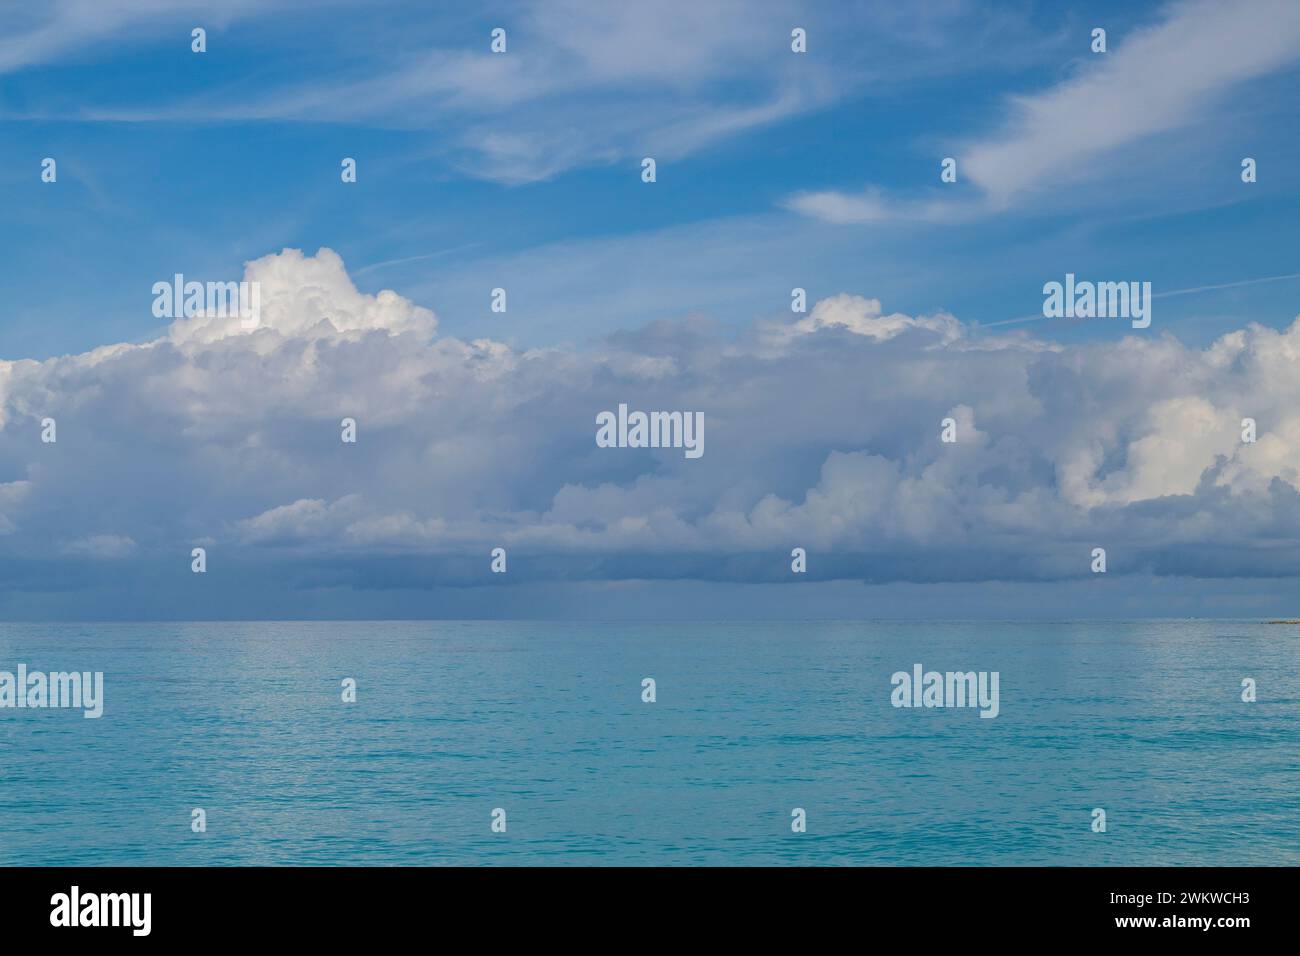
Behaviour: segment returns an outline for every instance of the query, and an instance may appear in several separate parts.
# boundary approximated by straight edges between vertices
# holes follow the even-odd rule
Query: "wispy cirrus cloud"
[[[246,84],[146,102],[79,103],[69,118],[101,122],[195,122],[274,121],[345,123],[400,130],[437,129],[439,147],[466,175],[508,183],[535,182],[578,166],[599,165],[649,150],[668,159],[685,155],[728,137],[828,103],[853,84],[837,81],[828,63],[791,55],[789,31],[799,7],[784,0],[763,0],[759,5],[727,0],[702,5],[679,0],[655,5],[560,2],[504,4],[481,14],[507,31],[507,53],[492,54],[486,25],[434,9],[412,24],[423,34],[448,21],[435,46],[417,46],[395,26],[380,59],[350,56],[326,81],[264,77],[255,89]],[[66,0],[18,30],[0,51],[0,71],[42,63],[148,23],[154,31],[200,13],[204,5],[137,1],[95,6]],[[298,4],[249,4],[233,5],[221,18],[304,19],[310,15]],[[29,114],[42,119],[59,113],[46,110]],[[223,42],[239,45],[237,34]]]
[[[924,198],[890,195],[877,185],[858,192],[822,190],[794,193],[783,202],[788,209],[833,223],[867,223],[907,219],[929,221],[966,218],[1003,211],[1044,190],[1095,177],[1124,157],[1124,149],[1163,134],[1201,127],[1229,105],[1228,97],[1244,84],[1300,62],[1300,7],[1288,0],[1250,0],[1236,4],[1189,0],[1165,6],[1158,21],[1125,35],[1110,33],[1107,54],[1086,54],[1074,62],[1070,77],[1040,92],[1007,97],[1005,121],[983,137],[949,147],[949,154],[958,160],[961,180],[977,188],[978,196],[953,199],[937,188]],[[1077,41],[1082,48],[1088,38],[1081,33]],[[1177,162],[1162,165],[1173,172]]]
[[[0,38],[0,74],[85,56],[86,51],[100,44],[114,50],[121,43],[139,44],[147,39],[161,37],[183,24],[187,27],[176,35],[187,38],[190,26],[221,26],[274,11],[306,10],[308,5],[301,0],[224,0],[219,5],[201,0],[48,0],[39,4],[6,3],[0,10],[5,26]]]
[[[340,45],[340,33],[318,29],[308,3],[243,1],[210,16],[201,3],[130,0],[102,5],[62,0],[40,16],[25,16],[0,50],[0,70],[66,63],[72,55],[104,57],[163,38],[171,50],[187,38],[190,25],[240,26],[221,33],[221,56],[253,55],[244,74],[221,74],[223,82],[168,91],[151,84],[59,102],[41,97],[5,114],[8,118],[123,123],[281,122],[347,124],[394,131],[433,132],[428,148],[464,175],[509,184],[535,183],[577,168],[605,165],[649,154],[671,160],[685,157],[748,132],[803,116],[854,95],[887,95],[910,77],[945,74],[979,67],[1001,69],[1000,61],[970,40],[991,33],[1020,41],[1021,60],[1043,54],[1025,26],[992,6],[947,3],[908,17],[872,4],[833,8],[790,0],[672,0],[648,5],[567,0],[507,3],[472,11],[393,5],[387,28],[365,23],[370,46]],[[488,30],[498,25],[508,31],[508,53],[490,53]],[[792,54],[790,31],[797,26],[809,32],[810,54]],[[316,55],[328,60],[327,74],[304,81],[295,66],[311,70]]]

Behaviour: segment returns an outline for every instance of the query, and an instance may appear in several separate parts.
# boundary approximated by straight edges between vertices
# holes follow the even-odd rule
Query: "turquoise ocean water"
[[[1242,621],[1084,623],[910,622],[595,624],[488,622],[233,623],[0,625],[0,669],[104,671],[105,715],[89,721],[79,711],[0,709],[0,864],[999,864],[1300,864],[1300,628]],[[901,709],[890,706],[891,674],[919,662],[928,670],[999,671],[1000,716],[982,720],[975,709]],[[357,680],[357,703],[341,702],[341,680]],[[194,807],[207,811],[207,833],[190,832]],[[806,809],[807,833],[790,831],[794,807]],[[1245,676],[1258,682],[1257,702],[1240,700]],[[657,681],[657,702],[641,702],[644,677]],[[491,812],[506,809],[507,832],[491,832]],[[1107,811],[1107,833],[1091,832],[1095,807]]]

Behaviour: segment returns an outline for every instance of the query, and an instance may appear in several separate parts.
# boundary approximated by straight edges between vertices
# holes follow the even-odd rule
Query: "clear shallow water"
[[[93,721],[72,710],[0,710],[0,864],[1300,864],[1300,628],[1245,622],[1022,623],[878,622],[609,625],[499,622],[313,623],[0,625],[0,669],[105,671],[105,714]],[[999,670],[1001,715],[990,721],[973,709],[895,709],[889,676],[918,662],[930,670]],[[791,833],[790,810],[807,808],[808,833]],[[190,832],[192,807],[207,809],[208,833]],[[1240,702],[1242,677],[1258,680],[1258,702]],[[1108,833],[1091,833],[1091,808],[1106,808]],[[507,810],[508,833],[489,832],[493,807]],[[658,702],[641,703],[641,678],[657,679]],[[344,676],[358,681],[358,702],[339,701]]]

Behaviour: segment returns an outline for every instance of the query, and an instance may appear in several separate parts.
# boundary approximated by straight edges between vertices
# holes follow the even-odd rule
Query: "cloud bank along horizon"
[[[1251,324],[1197,350],[1164,331],[1065,347],[1027,332],[977,336],[956,316],[889,313],[878,300],[846,292],[811,303],[806,313],[756,321],[737,338],[696,317],[615,333],[592,347],[517,348],[495,340],[440,337],[436,315],[393,291],[360,294],[338,255],[326,247],[311,256],[290,248],[248,263],[244,280],[261,286],[261,322],[250,329],[236,316],[177,318],[158,339],[37,361],[0,361],[0,553],[9,586],[39,572],[47,589],[76,592],[148,563],[187,571],[191,546],[204,546],[213,565],[260,562],[292,589],[482,584],[493,547],[510,554],[509,582],[586,581],[788,582],[792,548],[807,550],[807,579],[931,583],[1063,581],[1088,576],[1091,549],[1106,547],[1110,573],[1205,578],[1300,575],[1300,377],[1300,320],[1282,331]],[[619,406],[699,412],[708,427],[707,453],[693,459],[672,448],[601,448],[596,441],[598,414]],[[57,421],[57,443],[41,442],[42,422]],[[1242,442],[1242,419],[1257,421],[1257,441]],[[356,443],[340,441],[342,420],[353,419]],[[940,441],[945,418],[957,441]]]

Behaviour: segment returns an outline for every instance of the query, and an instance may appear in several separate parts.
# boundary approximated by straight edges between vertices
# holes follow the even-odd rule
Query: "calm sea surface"
[[[0,864],[1300,864],[1300,627],[1182,621],[1087,623],[910,622],[609,624],[411,622],[0,625],[0,669],[104,671],[104,717],[88,721],[77,710],[0,710]],[[982,720],[975,709],[895,709],[889,677],[917,663],[934,670],[999,671],[1001,716]],[[790,832],[794,807],[807,810],[807,833]],[[341,680],[357,680],[357,703],[341,702]],[[1258,681],[1258,702],[1240,700],[1245,676]],[[207,833],[190,832],[194,807],[206,809]],[[507,833],[491,833],[491,812],[506,809]],[[1090,830],[1094,807],[1106,809],[1107,833]],[[657,681],[657,703],[640,700],[645,676]]]

